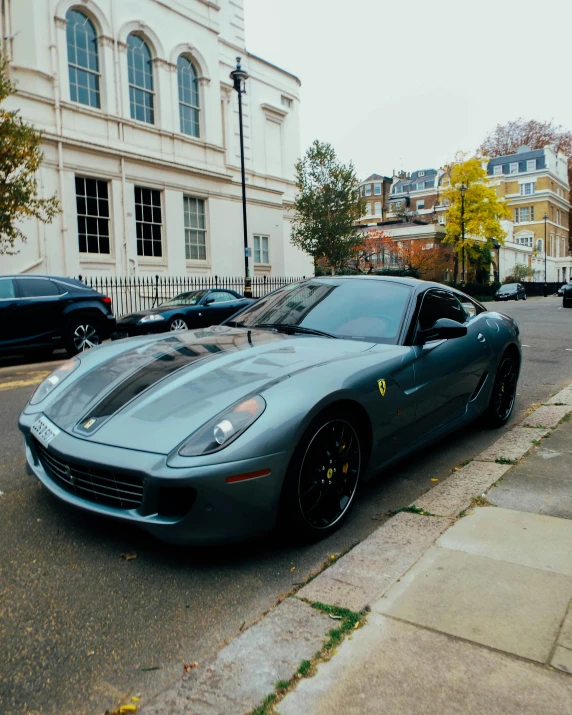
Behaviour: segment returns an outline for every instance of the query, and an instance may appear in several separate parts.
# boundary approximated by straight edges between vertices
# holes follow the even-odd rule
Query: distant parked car
[[[569,283],[562,286],[563,294],[562,292],[563,300],[563,308],[572,308],[572,283]]]
[[[97,345],[110,336],[116,326],[110,298],[95,291],[77,280],[58,277],[14,275],[0,276],[0,353],[30,351],[38,357],[49,357],[54,349],[64,347],[71,356]]]
[[[513,300],[517,301],[520,299],[526,300],[527,296],[524,287],[519,283],[510,283],[502,286],[496,293],[494,299],[497,301]]]
[[[117,331],[113,337],[118,338],[149,334],[200,328],[219,324],[240,310],[252,304],[255,300],[245,298],[235,291],[228,289],[209,289],[182,293],[152,309],[137,312],[124,316],[117,321]]]

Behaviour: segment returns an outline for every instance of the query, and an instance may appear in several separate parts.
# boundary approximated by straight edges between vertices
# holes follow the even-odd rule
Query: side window
[[[15,298],[15,288],[14,283],[12,279],[0,279],[0,299],[10,299]]]
[[[426,330],[431,328],[438,319],[443,318],[447,318],[462,324],[467,320],[467,314],[460,302],[455,296],[447,291],[441,290],[430,290],[425,294],[421,308],[418,321],[420,330]]]
[[[237,300],[236,296],[227,292],[221,291],[215,291],[209,296],[214,298],[215,303],[226,302]]]
[[[18,279],[19,290],[22,297],[35,298],[57,296],[60,294],[57,286],[49,280],[40,278],[28,278],[24,279]]]

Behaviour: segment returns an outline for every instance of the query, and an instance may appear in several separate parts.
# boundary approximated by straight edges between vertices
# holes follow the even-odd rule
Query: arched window
[[[536,252],[538,253],[542,253],[544,249],[543,246],[543,239],[537,239],[536,244]]]
[[[198,81],[197,72],[192,62],[182,54],[178,59],[177,65],[179,97],[180,119],[181,132],[196,137],[200,137],[200,131],[199,110],[200,112]]]
[[[67,40],[70,92],[71,100],[92,107],[100,108],[100,82],[97,33],[93,24],[88,17],[78,10],[71,9],[66,13],[67,27]]]
[[[130,113],[132,118],[147,123],[154,124],[154,101],[152,55],[148,46],[142,38],[134,34],[130,34],[127,39],[128,51],[127,49],[130,99]]]

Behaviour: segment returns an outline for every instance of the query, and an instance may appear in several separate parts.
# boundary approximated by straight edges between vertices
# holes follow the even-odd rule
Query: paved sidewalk
[[[459,468],[325,570],[220,651],[214,661],[195,671],[142,707],[147,715],[193,714],[325,715],[373,713],[402,715],[572,715],[572,476],[569,469],[572,450],[572,384],[532,413],[471,462]],[[332,630],[336,628],[347,637],[342,643]]]
[[[476,507],[446,530],[405,575],[374,603],[366,625],[343,643],[331,661],[319,665],[315,677],[303,680],[274,709],[281,715],[330,715],[337,713],[385,713],[409,715],[489,714],[510,715],[563,715],[572,713],[572,480],[569,464],[572,453],[572,422],[563,422],[555,430],[545,430],[546,423],[563,417],[569,408],[558,404],[558,400],[569,400],[562,395],[554,400],[560,413],[543,406],[522,423],[533,426],[514,428],[511,439],[479,456],[472,471],[476,474],[486,459],[517,459],[511,448],[541,434],[546,435],[518,465],[510,467],[480,502],[497,505]],[[439,506],[439,513],[451,513],[445,502],[456,497],[445,481],[440,496],[434,488],[422,500],[426,509]]]

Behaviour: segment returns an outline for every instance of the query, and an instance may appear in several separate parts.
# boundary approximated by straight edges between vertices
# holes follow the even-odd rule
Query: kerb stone
[[[533,430],[523,427],[516,427],[502,437],[477,457],[479,461],[494,461],[502,458],[517,461],[525,455],[533,445],[534,441],[546,436],[551,431],[547,430]]]
[[[460,512],[469,507],[472,498],[480,495],[487,490],[510,469],[512,465],[499,464],[492,462],[473,461],[450,476],[444,481],[416,500],[414,505],[437,516],[457,517]]]
[[[450,520],[418,515],[402,511],[392,518],[347,554],[301,589],[297,595],[310,601],[316,601],[360,611],[377,600],[396,580],[408,570],[451,524]]]
[[[302,661],[312,658],[321,647],[334,623],[329,617],[297,599],[289,598],[268,614],[259,622],[237,637],[219,652],[214,661],[204,667],[200,666],[173,687],[158,696],[140,711],[146,715],[224,715],[249,712],[274,690],[275,683],[280,680],[290,680]]]
[[[556,427],[562,418],[571,411],[570,406],[566,405],[559,406],[557,405],[546,405],[539,408],[526,417],[520,424],[524,427]]]
[[[572,384],[555,395],[544,404],[551,405],[560,404],[572,406]]]

